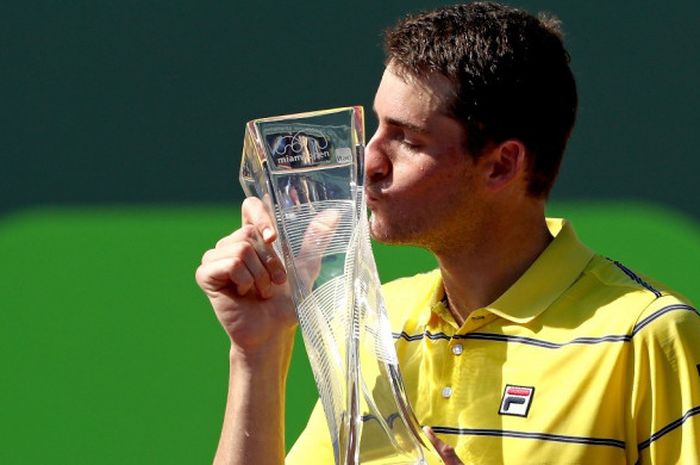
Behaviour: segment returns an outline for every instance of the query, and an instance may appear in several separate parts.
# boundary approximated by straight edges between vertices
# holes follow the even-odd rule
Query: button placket
[[[461,362],[455,359],[450,365],[454,366],[452,372],[450,375],[451,379],[450,384],[445,386],[441,389],[440,393],[443,399],[447,399],[451,398],[453,394],[453,390],[452,383],[457,375],[459,371],[459,366]],[[460,356],[464,350],[463,344],[455,341],[454,336],[450,339],[449,351],[456,357]]]
[[[496,319],[498,317],[486,310],[481,309],[475,311],[469,315],[461,327],[458,331],[458,334],[466,334],[477,330],[485,326]]]

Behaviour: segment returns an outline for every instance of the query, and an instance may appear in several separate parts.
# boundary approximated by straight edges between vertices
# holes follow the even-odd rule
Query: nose
[[[376,183],[387,177],[391,172],[391,162],[389,157],[387,156],[384,138],[382,134],[382,129],[378,128],[368,143],[365,148],[365,158],[364,163],[366,180],[369,184]]]

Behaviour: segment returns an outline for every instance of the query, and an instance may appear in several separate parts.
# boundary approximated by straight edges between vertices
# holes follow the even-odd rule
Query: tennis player
[[[371,214],[371,235],[380,242],[421,246],[435,254],[439,267],[434,271],[385,284],[383,291],[396,340],[396,347],[410,402],[435,449],[427,452],[430,464],[657,464],[700,464],[700,315],[687,301],[615,260],[599,256],[579,241],[570,222],[545,217],[545,206],[575,120],[577,91],[557,20],[493,3],[473,3],[448,7],[404,18],[385,34],[386,68],[373,101],[379,127],[366,148],[366,195]],[[196,276],[231,342],[229,394],[216,464],[284,464],[284,422],[285,384],[296,323],[283,266],[270,245],[277,238],[274,224],[259,199],[246,199],[242,206],[243,226],[205,253]],[[287,464],[332,464],[333,454],[323,413],[317,405],[306,428],[286,458]]]

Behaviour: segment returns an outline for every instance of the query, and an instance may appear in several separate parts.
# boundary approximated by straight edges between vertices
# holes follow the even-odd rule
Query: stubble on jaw
[[[446,209],[441,211],[439,216],[435,216],[430,212],[421,212],[424,214],[417,217],[414,209],[408,212],[392,208],[392,216],[370,214],[369,223],[370,236],[377,242],[388,245],[409,246],[423,248],[438,256],[461,254],[466,250],[472,250],[479,247],[492,214],[487,206],[479,204],[480,199],[472,197],[451,205],[452,209]],[[471,178],[467,175],[463,181],[468,184]]]
[[[370,235],[372,239],[383,244],[392,245],[423,246],[418,238],[420,237],[420,231],[415,227],[415,223],[408,222],[400,228],[394,226],[386,227],[390,225],[377,225],[378,220],[375,213],[371,212],[369,220],[369,227]]]
[[[472,216],[471,212],[464,211],[456,212],[449,220],[432,216],[428,211],[417,217],[415,211],[403,212],[393,208],[391,218],[382,215],[381,219],[372,211],[369,218],[369,230],[371,238],[380,243],[388,245],[409,246],[423,248],[437,254],[446,253],[451,250],[463,248],[463,240],[471,236],[470,231],[475,226],[468,221]]]

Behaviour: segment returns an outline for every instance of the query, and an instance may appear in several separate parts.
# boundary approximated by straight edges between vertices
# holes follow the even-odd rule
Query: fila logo
[[[532,399],[534,395],[535,388],[533,387],[510,385],[506,385],[500,405],[499,414],[504,415],[509,415],[526,417],[529,411]]]

